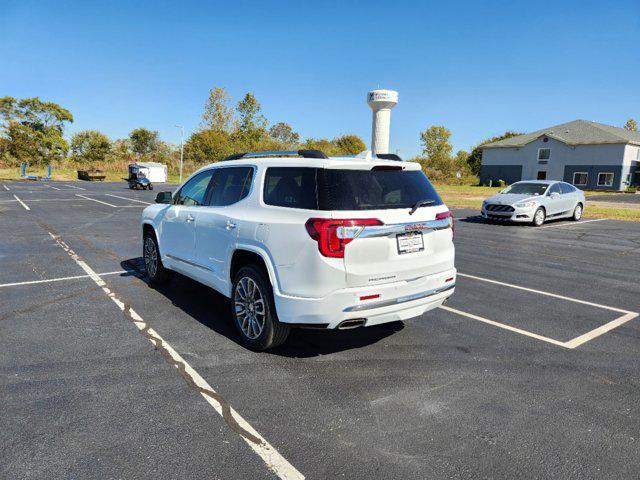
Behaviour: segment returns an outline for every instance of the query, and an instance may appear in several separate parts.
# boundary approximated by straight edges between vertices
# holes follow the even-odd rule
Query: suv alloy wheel
[[[170,279],[171,272],[163,267],[156,239],[154,234],[150,232],[145,232],[143,240],[143,255],[145,266],[146,274],[150,284],[155,285],[159,285],[165,283]]]
[[[264,270],[256,265],[248,265],[240,269],[234,278],[232,294],[232,311],[235,325],[244,344],[253,350],[266,350],[282,344],[288,336],[290,327],[278,321],[274,304],[272,288]]]

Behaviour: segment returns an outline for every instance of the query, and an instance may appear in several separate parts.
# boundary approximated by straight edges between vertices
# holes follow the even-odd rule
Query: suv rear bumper
[[[454,293],[456,270],[452,269],[440,273],[419,278],[414,280],[397,282],[389,284],[341,289],[321,298],[296,297],[274,294],[278,317],[281,322],[301,326],[333,329],[346,320],[366,319],[365,326],[369,326],[417,317],[430,310],[439,306]],[[362,300],[360,298],[379,294],[378,297]]]

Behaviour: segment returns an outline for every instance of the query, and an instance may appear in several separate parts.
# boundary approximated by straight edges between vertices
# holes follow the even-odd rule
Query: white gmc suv
[[[441,305],[454,291],[456,272],[454,265],[453,218],[417,163],[401,161],[396,155],[372,155],[368,151],[355,157],[328,157],[315,149],[287,152],[259,152],[233,155],[224,161],[203,167],[188,178],[175,193],[161,191],[156,199],[157,204],[147,207],[142,214],[143,251],[146,271],[151,284],[163,283],[173,270],[211,287],[231,299],[234,322],[244,344],[253,349],[264,350],[283,343],[292,327],[347,329],[409,319]]]

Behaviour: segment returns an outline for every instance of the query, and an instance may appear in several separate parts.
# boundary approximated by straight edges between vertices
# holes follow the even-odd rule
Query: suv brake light
[[[335,258],[344,258],[344,247],[349,243],[367,226],[371,226],[384,225],[379,219],[339,219],[311,218],[306,222],[305,227],[310,237],[318,243],[318,250],[323,256]]]
[[[452,213],[449,211],[446,212],[436,213],[436,220],[440,220],[448,218],[451,218],[450,223],[452,231],[452,239],[455,235],[454,220]]]

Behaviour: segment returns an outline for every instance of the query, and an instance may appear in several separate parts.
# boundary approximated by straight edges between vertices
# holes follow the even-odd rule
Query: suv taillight
[[[306,222],[305,227],[308,233],[318,244],[318,250],[323,256],[337,258],[344,258],[344,247],[349,243],[367,226],[384,225],[379,219],[335,219],[311,218]]]
[[[436,220],[440,220],[448,218],[450,218],[450,223],[452,231],[452,237],[453,239],[455,235],[454,220],[452,213],[449,211],[446,212],[436,213]]]

